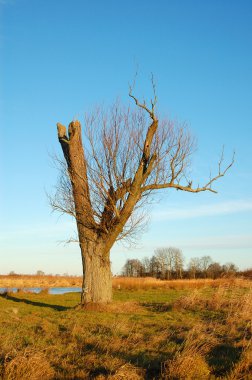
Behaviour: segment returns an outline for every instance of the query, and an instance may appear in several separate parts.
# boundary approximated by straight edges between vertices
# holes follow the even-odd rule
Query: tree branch
[[[152,107],[151,111],[146,105],[144,101],[144,103],[140,103],[136,97],[132,94],[132,87],[130,86],[129,96],[134,100],[136,105],[141,108],[148,112],[148,113],[153,121],[156,121],[157,119],[154,112],[155,107],[157,100],[156,96],[155,95],[154,101],[151,101]]]
[[[218,174],[214,177],[209,180],[206,184],[201,187],[193,188],[192,185],[192,181],[188,181],[188,185],[186,186],[182,185],[178,183],[174,183],[172,179],[169,183],[155,183],[147,185],[142,187],[141,190],[142,193],[151,190],[155,190],[169,188],[175,188],[175,189],[193,193],[196,193],[205,191],[209,191],[215,193],[217,193],[217,191],[212,189],[211,185],[217,180],[225,175],[227,171],[231,168],[234,163],[234,158],[235,154],[233,154],[233,157],[231,162],[222,172],[221,170],[221,166],[224,157],[222,152],[221,157],[218,165],[219,169]]]

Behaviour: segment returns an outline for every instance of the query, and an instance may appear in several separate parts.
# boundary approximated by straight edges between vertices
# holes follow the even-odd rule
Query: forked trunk
[[[82,259],[83,267],[83,279],[81,299],[81,305],[85,305],[89,303],[109,303],[112,299],[112,280],[111,267],[109,257],[109,255],[104,252],[102,244],[89,243],[80,244],[81,248]]]
[[[69,176],[71,183],[75,209],[75,214],[81,251],[83,267],[83,280],[81,300],[82,305],[89,303],[106,303],[111,301],[112,297],[112,280],[109,253],[105,248],[103,240],[98,236],[97,231],[100,232],[94,219],[89,190],[87,170],[87,165],[82,144],[81,127],[79,121],[71,122],[68,128],[68,135],[65,127],[58,123],[58,136],[67,163]]]

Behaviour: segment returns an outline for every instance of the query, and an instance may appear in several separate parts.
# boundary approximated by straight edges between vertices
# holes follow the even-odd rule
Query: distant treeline
[[[38,270],[36,273],[32,274],[27,274],[17,273],[14,271],[10,271],[8,274],[8,276],[19,277],[29,277],[38,276],[55,277],[74,277],[78,278],[83,276],[77,275],[72,275],[67,273],[61,274],[54,274],[50,273],[48,274],[41,270]],[[1,275],[4,276],[6,275]]]
[[[122,271],[122,276],[133,277],[151,277],[168,280],[173,279],[179,279],[186,278],[190,279],[205,278],[210,278],[214,279],[224,277],[240,275],[250,278],[252,278],[252,268],[240,273],[238,267],[234,264],[230,262],[223,265],[217,262],[214,262],[210,256],[206,256],[191,258],[187,266],[185,266],[185,260],[181,250],[173,247],[169,247],[167,248],[160,248],[156,250],[151,258],[146,257],[141,260],[137,259],[128,259],[125,264]]]

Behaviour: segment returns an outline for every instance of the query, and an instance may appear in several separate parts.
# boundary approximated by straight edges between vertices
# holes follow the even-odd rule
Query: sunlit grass
[[[156,288],[181,289],[209,287],[217,287],[222,284],[239,284],[241,280],[238,278],[223,278],[212,280],[214,279],[186,279],[166,280],[162,280],[150,277],[135,278],[133,277],[114,277],[112,281],[114,289],[147,289]],[[0,288],[20,288],[18,289],[37,287],[43,288],[62,287],[81,287],[82,283],[82,277],[72,276],[60,276],[46,275],[42,276],[32,275],[0,275]],[[244,284],[247,281],[242,280]]]
[[[118,281],[114,287],[114,298],[112,303],[99,308],[82,310],[75,308],[81,298],[77,292],[60,295],[23,293],[9,293],[0,298],[0,378],[7,379],[147,379],[210,379],[225,379],[229,380],[244,379],[251,373],[252,365],[251,339],[252,335],[252,297],[251,282],[245,282],[240,280],[216,282],[200,282],[194,288],[189,281],[181,283],[179,287],[171,286],[171,281],[165,285],[137,288],[125,280],[118,289]]]
[[[43,288],[56,287],[81,287],[82,281],[82,277],[72,276],[60,276],[46,275],[42,276],[34,275],[0,275],[0,288],[26,288],[39,287]]]

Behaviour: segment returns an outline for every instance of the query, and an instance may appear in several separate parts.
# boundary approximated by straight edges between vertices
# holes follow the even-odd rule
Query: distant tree
[[[150,275],[151,270],[150,267],[150,259],[148,257],[144,257],[141,261],[142,266],[143,270],[143,275]]]
[[[128,259],[125,264],[123,268],[122,274],[125,276],[130,277],[139,277],[142,275],[143,271],[143,267],[141,261],[137,259]]]
[[[222,268],[223,274],[227,276],[234,276],[238,271],[239,270],[237,266],[233,263],[227,263],[222,266]]]
[[[41,270],[38,270],[36,273],[37,276],[44,276],[45,274],[46,273]]]
[[[220,277],[223,271],[222,267],[219,263],[215,262],[211,264],[210,264],[208,268],[208,273],[210,278],[215,279]]]
[[[196,258],[191,258],[188,266],[188,270],[190,278],[191,278],[195,279],[201,271],[201,263],[200,258],[194,257]]]
[[[212,258],[209,256],[204,256],[200,258],[200,269],[202,273],[202,276],[206,278],[208,277],[208,269],[209,267],[213,262]]]
[[[141,102],[134,96],[131,88],[129,95],[134,101],[138,111],[133,111],[128,108],[124,109],[116,105],[107,113],[100,108],[85,118],[85,151],[82,140],[81,125],[79,121],[73,121],[69,124],[68,131],[64,125],[57,123],[59,141],[65,158],[65,163],[59,159],[62,170],[62,176],[59,182],[55,197],[50,200],[53,209],[73,216],[77,222],[78,240],[81,250],[83,269],[83,279],[81,304],[92,302],[110,302],[112,297],[112,280],[110,258],[110,251],[116,241],[128,237],[136,237],[143,220],[142,208],[151,195],[158,190],[171,189],[193,193],[197,193],[205,191],[216,192],[212,187],[213,183],[225,174],[232,165],[233,161],[222,170],[223,154],[220,159],[217,174],[209,179],[203,186],[195,185],[189,177],[190,158],[195,148],[194,141],[184,125],[180,125],[166,120],[160,122],[155,110],[157,99],[153,82],[154,98],[148,107],[145,101]]]
[[[157,264],[158,262],[158,267],[159,277],[163,279],[168,275],[168,279],[170,276],[171,272],[172,258],[168,249],[164,248],[159,248],[155,250],[155,257]]]
[[[159,248],[155,250],[155,257],[159,265],[160,277],[164,279],[168,279],[168,280],[172,278],[172,276],[175,276],[175,278],[182,278],[183,264],[183,257],[182,252],[178,248],[172,247],[166,247],[164,248]]]
[[[182,276],[184,263],[184,258],[181,250],[177,248],[173,248],[173,265],[174,271],[176,274],[176,278],[178,279],[180,278],[181,280]]]
[[[156,256],[154,255],[153,255],[150,260],[150,274],[152,277],[156,277],[156,278],[160,277],[161,271],[160,263]]]
[[[252,279],[252,268],[248,268],[248,269],[241,271],[240,274],[246,278],[251,279]]]

